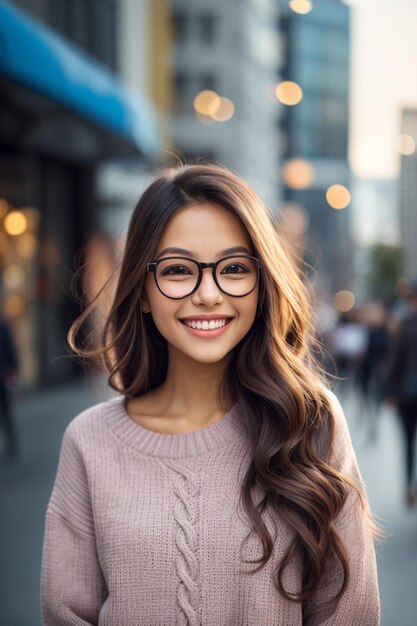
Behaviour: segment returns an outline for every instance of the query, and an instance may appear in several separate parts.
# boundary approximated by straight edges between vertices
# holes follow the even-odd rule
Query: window
[[[52,28],[63,34],[83,48],[89,53],[113,69],[117,68],[116,48],[117,4],[116,0],[49,0],[49,22]]]
[[[112,68],[117,70],[116,49],[116,24],[117,14],[116,3],[112,0],[88,0],[90,12],[89,19],[90,41],[90,45],[89,49],[92,54]]]
[[[177,71],[174,76],[174,111],[177,113],[183,113],[189,111],[192,104],[192,78],[187,74],[185,72]]]
[[[214,74],[201,74],[195,82],[196,95],[199,92],[203,90],[209,90],[216,91],[216,80]]]
[[[188,23],[188,19],[186,15],[179,12],[175,12],[171,17],[171,22],[173,34],[174,42],[180,44],[185,42],[187,38]]]
[[[215,42],[216,36],[217,17],[211,13],[204,13],[197,16],[197,34],[198,40],[205,44],[211,45]]]
[[[190,74],[183,70],[177,70],[173,78],[174,84],[174,111],[177,113],[191,113],[193,110],[193,101],[197,94],[204,90],[216,90],[216,80],[214,75],[210,73],[204,74]]]

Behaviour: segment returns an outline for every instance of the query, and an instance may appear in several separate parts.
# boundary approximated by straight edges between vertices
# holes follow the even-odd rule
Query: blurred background
[[[317,334],[327,350],[323,358],[328,371],[343,378],[335,384],[350,426],[352,438],[376,518],[392,536],[377,548],[383,626],[409,626],[417,624],[417,513],[416,470],[414,460],[417,405],[404,419],[394,373],[401,371],[395,365],[408,359],[398,347],[417,335],[407,325],[417,310],[417,83],[415,79],[417,4],[410,0],[25,0],[0,2],[0,356],[1,452],[0,623],[9,626],[39,626],[39,580],[44,516],[57,466],[60,442],[66,425],[81,410],[112,395],[100,370],[86,372],[69,354],[65,336],[81,308],[70,292],[76,258],[87,265],[79,288],[93,295],[118,265],[131,212],[157,167],[181,160],[209,159],[221,162],[243,176],[260,194],[299,258],[306,263],[313,287]]]

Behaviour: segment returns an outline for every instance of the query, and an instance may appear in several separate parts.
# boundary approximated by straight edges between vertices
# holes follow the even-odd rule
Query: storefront
[[[2,313],[10,324],[18,351],[20,367],[20,386],[27,387],[66,380],[80,373],[80,368],[68,355],[65,332],[80,310],[71,296],[71,280],[76,255],[100,229],[100,205],[97,197],[96,173],[102,163],[114,158],[141,157],[144,163],[151,163],[159,154],[159,139],[152,110],[146,102],[125,88],[110,71],[59,37],[52,31],[6,3],[0,5],[0,226],[0,288]]]

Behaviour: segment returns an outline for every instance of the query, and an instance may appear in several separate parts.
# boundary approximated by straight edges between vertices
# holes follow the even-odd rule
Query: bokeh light
[[[311,186],[315,178],[315,172],[314,168],[310,162],[304,159],[295,158],[287,161],[283,164],[281,171],[281,175],[284,182],[288,187],[295,189],[305,189]]]
[[[233,102],[229,98],[223,97],[219,97],[219,106],[214,113],[211,114],[211,117],[216,121],[221,122],[225,122],[229,120],[233,117],[235,111],[235,107]]]
[[[408,134],[399,134],[395,139],[395,147],[398,152],[402,155],[406,156],[410,155],[414,153],[416,148],[415,142],[412,136]]]
[[[7,214],[4,219],[4,227],[6,231],[9,235],[16,236],[22,234],[27,228],[27,220],[24,214],[21,211],[15,210]]]
[[[219,95],[215,91],[211,90],[203,90],[195,97],[193,102],[194,108],[197,113],[201,115],[210,116],[214,114],[219,108],[221,104],[221,99]]]
[[[4,269],[3,274],[3,280],[4,284],[7,288],[11,290],[20,289],[24,286],[25,278],[25,273],[23,269],[20,265],[15,264],[11,264]]]
[[[289,6],[291,9],[293,11],[300,14],[307,14],[312,11],[313,5],[313,4],[311,0],[290,0],[289,2]]]
[[[337,209],[343,209],[347,207],[351,201],[351,196],[349,190],[343,185],[338,184],[334,184],[327,189],[326,194],[326,199],[328,203],[332,208]]]
[[[296,83],[292,81],[283,81],[276,86],[275,93],[278,100],[282,103],[286,105],[291,106],[298,104],[302,100],[303,96],[303,91],[300,86]]]
[[[333,299],[333,303],[336,309],[341,312],[347,312],[351,310],[355,305],[355,296],[351,291],[347,290],[340,290],[334,295]]]

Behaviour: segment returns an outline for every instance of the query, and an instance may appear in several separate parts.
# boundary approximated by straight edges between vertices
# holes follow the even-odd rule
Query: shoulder
[[[332,414],[334,427],[332,447],[333,451],[333,462],[340,470],[347,462],[348,464],[351,456],[355,454],[354,451],[349,427],[344,410],[337,396],[333,391],[324,386],[323,390],[328,400]]]
[[[108,409],[115,403],[115,397],[111,399],[99,402],[86,408],[74,416],[66,426],[63,436],[63,442],[74,445],[78,448],[83,448],[90,445],[97,445],[105,431],[106,416]]]
[[[339,400],[336,394],[332,390],[327,387],[323,385],[322,389],[323,393],[327,399],[330,406],[330,408],[335,419],[337,429],[343,428],[345,425],[347,428],[346,418],[343,409]]]

